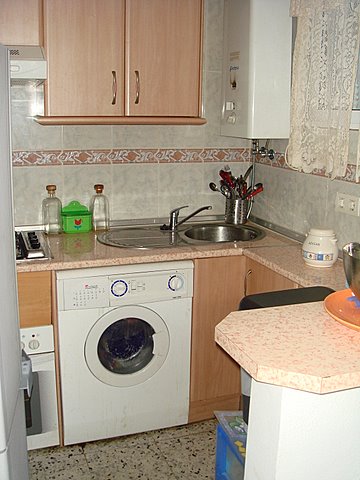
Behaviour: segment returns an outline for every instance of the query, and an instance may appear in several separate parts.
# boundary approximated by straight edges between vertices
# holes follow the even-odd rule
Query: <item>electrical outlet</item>
[[[360,198],[358,197],[345,194],[337,192],[335,204],[335,211],[344,213],[355,216],[360,216]]]

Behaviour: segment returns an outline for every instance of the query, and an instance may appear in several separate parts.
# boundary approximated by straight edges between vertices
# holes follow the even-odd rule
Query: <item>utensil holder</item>
[[[243,200],[239,198],[234,199],[232,198],[226,198],[225,215],[225,223],[234,224],[245,224],[247,220],[248,216],[249,200]]]

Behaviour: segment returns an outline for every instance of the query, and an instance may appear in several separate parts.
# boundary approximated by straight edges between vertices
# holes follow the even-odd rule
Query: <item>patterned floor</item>
[[[169,480],[214,479],[215,465],[216,423],[215,419],[195,424],[122,437],[114,439],[89,443],[61,448],[52,448],[30,451],[29,456],[30,480],[156,480]]]

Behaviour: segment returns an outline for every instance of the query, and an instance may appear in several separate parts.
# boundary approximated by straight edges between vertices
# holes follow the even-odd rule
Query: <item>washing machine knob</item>
[[[125,295],[128,291],[128,284],[123,280],[117,280],[113,282],[111,286],[111,293],[116,297],[121,297]]]
[[[184,284],[184,280],[183,276],[178,274],[174,274],[169,278],[168,285],[169,289],[175,292],[176,291],[178,291],[182,288]]]

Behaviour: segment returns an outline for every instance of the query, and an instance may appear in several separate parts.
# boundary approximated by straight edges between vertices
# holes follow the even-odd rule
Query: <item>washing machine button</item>
[[[116,297],[121,297],[125,295],[128,292],[129,288],[127,283],[123,280],[115,280],[111,285],[111,293]]]

